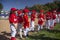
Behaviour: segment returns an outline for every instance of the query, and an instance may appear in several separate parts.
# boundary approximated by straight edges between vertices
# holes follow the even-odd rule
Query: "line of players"
[[[16,38],[15,38],[16,35],[19,32],[20,33],[20,38],[22,38],[22,31],[23,31],[24,35],[26,37],[28,36],[28,33],[29,31],[34,31],[35,29],[34,28],[35,28],[35,19],[38,19],[37,23],[38,22],[38,26],[37,29],[39,31],[45,27],[43,27],[44,25],[47,26],[45,28],[52,30],[54,27],[56,23],[56,20],[58,20],[58,22],[60,22],[60,12],[57,13],[56,10],[53,10],[52,12],[51,11],[49,11],[44,14],[44,10],[40,10],[40,12],[38,13],[36,12],[36,10],[33,10],[31,11],[31,14],[29,19],[29,15],[28,14],[30,12],[29,9],[26,8],[22,10],[18,10],[16,8],[11,8],[11,10],[10,10],[10,15],[9,16],[10,29],[11,29],[11,40],[16,40]],[[38,14],[36,15],[36,14]],[[30,19],[30,20],[29,20]]]

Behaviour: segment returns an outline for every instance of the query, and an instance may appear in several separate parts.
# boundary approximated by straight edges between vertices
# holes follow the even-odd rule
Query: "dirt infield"
[[[10,32],[9,25],[9,21],[7,20],[0,20],[0,32],[4,31],[8,32]],[[7,31],[7,30],[8,30],[9,31]]]
[[[9,25],[9,21],[7,20],[0,20],[0,40],[9,40],[10,38],[11,37],[7,35],[11,35],[9,34],[10,32]]]

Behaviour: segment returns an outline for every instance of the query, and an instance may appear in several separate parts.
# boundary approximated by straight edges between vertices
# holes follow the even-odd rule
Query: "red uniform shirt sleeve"
[[[17,16],[15,14],[11,14],[9,17],[10,24],[11,23],[17,23],[18,21],[17,20]]]
[[[46,20],[47,20],[51,19],[51,15],[47,14],[46,16]]]
[[[12,13],[9,17],[9,22],[12,23],[13,23],[13,20],[12,15],[13,17]]]
[[[34,22],[35,18],[35,14],[31,14],[31,20],[33,20]]]
[[[41,13],[38,17],[38,24],[42,25],[44,21],[44,15],[41,15]]]
[[[56,15],[53,14],[53,19],[56,19]]]
[[[23,17],[24,22],[28,23],[26,22],[28,22],[28,17],[29,16],[25,15]]]
[[[22,16],[18,16],[18,23],[22,23],[23,21],[23,20]]]
[[[23,16],[24,28],[29,27],[29,22],[28,15],[25,15]]]

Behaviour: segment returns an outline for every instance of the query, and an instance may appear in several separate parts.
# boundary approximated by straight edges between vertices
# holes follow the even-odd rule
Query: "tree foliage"
[[[1,2],[0,5],[0,12],[1,14],[1,10],[3,9],[3,6]]]
[[[3,6],[1,2],[0,4],[0,10],[4,9],[3,8]]]
[[[36,11],[40,11],[41,9],[45,10],[45,12],[53,9],[57,9],[60,8],[60,1],[55,1],[51,3],[48,3],[44,5],[37,4],[32,6],[33,7],[28,7],[30,10],[35,9]]]

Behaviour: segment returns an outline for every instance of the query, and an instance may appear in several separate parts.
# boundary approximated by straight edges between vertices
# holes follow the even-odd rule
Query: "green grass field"
[[[60,40],[60,24],[57,24],[54,28],[53,30],[42,30],[38,32],[32,32],[31,35],[27,36],[29,37],[25,39],[28,40]]]

